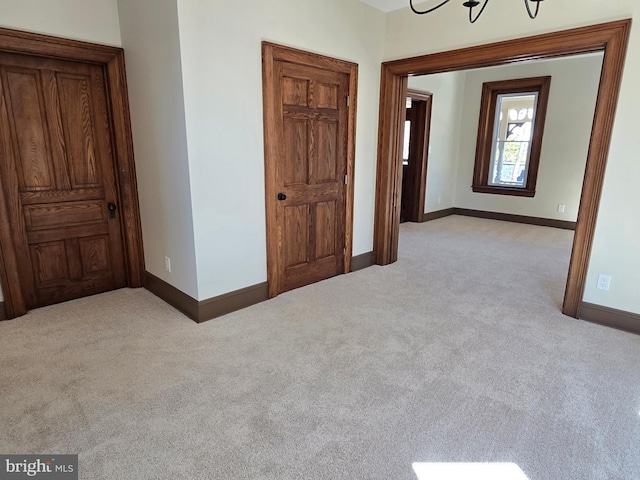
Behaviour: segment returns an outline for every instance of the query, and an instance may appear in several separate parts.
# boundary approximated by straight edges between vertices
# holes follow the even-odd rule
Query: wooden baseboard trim
[[[449,208],[441,210],[422,214],[424,215],[422,221],[425,222],[435,220],[437,219],[446,217],[454,214],[455,209],[453,208]]]
[[[0,302],[0,321],[2,321],[7,320],[7,316],[6,311],[5,304],[4,302]]]
[[[145,288],[198,323],[198,301],[185,293],[147,271],[145,274]]]
[[[198,323],[203,322],[247,307],[268,300],[268,282],[259,284],[224,294],[213,298],[198,302]]]
[[[266,282],[221,295],[200,302],[149,272],[145,272],[145,288],[198,323],[204,322],[258,303],[268,299],[268,286]]]
[[[351,271],[353,272],[367,268],[374,265],[374,255],[372,251],[353,257],[352,260],[352,266]]]
[[[585,302],[582,302],[580,317],[583,320],[611,327],[633,333],[640,334],[640,315],[624,311]]]
[[[458,215],[505,221],[542,226],[572,230],[576,230],[576,222],[572,222],[553,219],[518,215],[483,211],[459,208],[454,208],[453,214]]]

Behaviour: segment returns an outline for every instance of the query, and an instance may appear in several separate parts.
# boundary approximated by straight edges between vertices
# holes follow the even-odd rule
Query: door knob
[[[115,203],[108,203],[108,207],[109,213],[110,218],[115,218],[116,214],[117,207]]]
[[[278,193],[277,198],[279,201],[283,201],[286,200],[287,197],[286,194],[282,193]]]

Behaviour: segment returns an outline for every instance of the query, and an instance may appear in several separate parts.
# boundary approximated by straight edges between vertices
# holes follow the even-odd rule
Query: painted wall
[[[121,45],[117,4],[117,0],[0,0],[0,26],[73,39],[118,46]]]
[[[640,176],[640,164],[637,160],[637,153],[640,149],[640,136],[636,133],[637,112],[640,107],[640,94],[637,89],[640,79],[640,26],[636,21],[632,29],[606,174],[584,298],[588,302],[640,314],[640,223],[635,220],[640,199],[640,191],[637,187],[637,180]],[[521,2],[502,2],[501,6],[491,3],[477,24],[469,25],[463,8],[453,4],[430,15],[418,16],[405,9],[389,13],[387,17],[385,60],[442,51],[485,43],[620,19],[637,17],[640,13],[640,2],[632,0],[583,0],[577,10],[573,2],[543,2],[539,18],[530,21]],[[607,292],[595,289],[599,272],[612,275],[611,291]]]
[[[118,13],[116,0],[48,0],[44,2],[40,0],[0,0],[0,26],[3,27],[75,39],[119,46],[121,42],[118,19]],[[0,302],[4,299],[0,288]]]
[[[430,139],[429,143],[430,149],[427,170],[427,181],[425,199],[425,213],[451,208],[455,206],[455,193],[457,169],[457,160],[460,146],[459,137],[460,133],[465,81],[465,72],[452,72],[448,73],[409,78],[409,88],[433,93]]]
[[[570,221],[577,221],[577,216],[602,63],[602,54],[592,56],[571,58],[476,70],[467,72],[459,138],[460,148],[457,166],[455,207]],[[474,193],[471,188],[475,159],[479,111],[483,82],[541,76],[552,76],[535,198],[478,193]],[[567,206],[564,213],[557,212],[559,203]]]
[[[327,0],[301,3],[295,0],[252,0],[240,2],[213,2],[201,0],[178,0],[178,5],[187,132],[198,280],[198,299],[204,299],[266,281],[266,250],[262,95],[261,42],[265,40],[359,63],[358,105],[355,174],[354,255],[372,251],[380,66],[384,45],[385,17],[383,13],[356,0]]]
[[[137,174],[146,268],[151,273],[197,299],[196,264],[184,106],[177,10],[176,0],[119,0],[119,7],[122,41],[125,52]],[[171,273],[165,270],[165,256],[170,257]]]

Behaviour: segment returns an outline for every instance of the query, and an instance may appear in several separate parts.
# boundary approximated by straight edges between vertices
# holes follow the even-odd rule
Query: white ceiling
[[[406,7],[410,4],[408,0],[359,0],[370,5],[382,11],[387,12],[398,9]]]

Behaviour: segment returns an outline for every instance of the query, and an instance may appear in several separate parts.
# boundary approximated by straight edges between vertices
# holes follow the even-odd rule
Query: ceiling
[[[370,5],[382,11],[387,12],[398,9],[403,8],[408,6],[409,4],[408,0],[359,0]],[[419,1],[415,3],[420,3]]]

